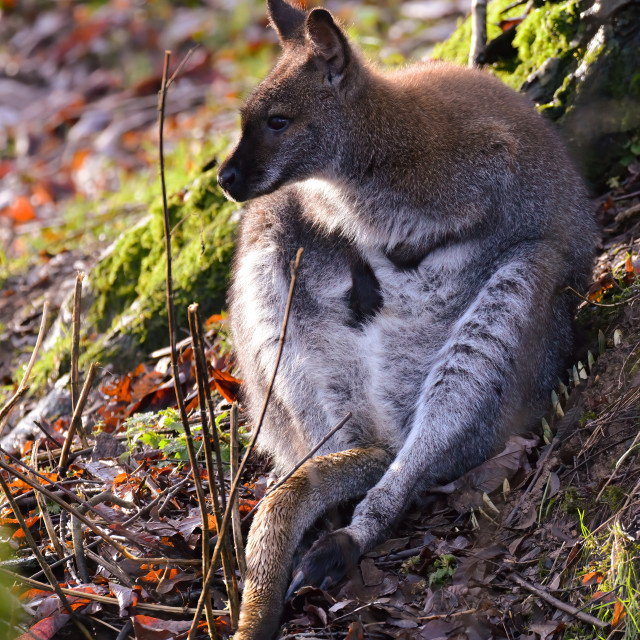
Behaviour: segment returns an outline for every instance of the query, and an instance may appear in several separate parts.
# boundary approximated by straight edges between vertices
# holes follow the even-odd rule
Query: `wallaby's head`
[[[252,93],[241,110],[242,136],[236,147],[220,167],[218,181],[228,197],[237,201],[243,201],[272,192],[286,183],[330,171],[339,154],[337,143],[348,126],[343,112],[349,101],[355,97],[358,87],[364,80],[364,66],[360,63],[345,36],[328,11],[318,8],[307,13],[281,0],[267,0],[270,19],[278,34],[283,48],[283,54],[269,75]]]

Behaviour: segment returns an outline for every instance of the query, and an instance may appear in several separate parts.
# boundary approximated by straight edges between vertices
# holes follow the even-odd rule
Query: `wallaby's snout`
[[[220,166],[217,177],[218,183],[228,198],[237,202],[243,202],[262,194],[256,188],[256,184],[261,182],[262,171],[260,167],[260,142],[243,127],[242,137]]]
[[[219,171],[218,176],[218,182],[222,189],[226,192],[233,188],[233,185],[239,182],[240,175],[238,170],[234,167],[227,164]]]

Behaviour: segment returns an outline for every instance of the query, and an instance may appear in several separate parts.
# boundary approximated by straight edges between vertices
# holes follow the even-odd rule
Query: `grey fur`
[[[586,193],[558,137],[522,98],[485,73],[430,62],[387,74],[365,65],[331,18],[314,10],[306,17],[305,36],[283,37],[284,56],[243,107],[243,137],[220,171],[233,174],[234,186],[220,179],[234,198],[254,198],[242,221],[229,301],[232,332],[251,416],[259,410],[273,366],[290,276],[289,265],[300,245],[304,250],[281,363],[258,447],[273,458],[277,473],[287,472],[349,410],[354,418],[320,450],[319,455],[337,454],[333,465],[307,463],[297,474],[324,474],[316,492],[308,495],[315,513],[331,500],[331,482],[339,483],[342,497],[364,495],[345,533],[360,554],[381,540],[398,520],[417,491],[451,479],[480,463],[502,443],[506,434],[531,425],[547,408],[549,392],[571,347],[572,298],[566,287],[582,288],[591,265],[596,232]],[[267,638],[274,632],[285,587],[263,576],[291,571],[290,549],[275,553],[259,544],[266,526],[275,528],[275,537],[294,535],[304,524],[293,512],[271,515],[273,497],[250,535],[246,596],[238,639]],[[387,451],[384,474],[340,473],[340,451]],[[381,306],[373,300],[354,323],[353,293],[378,284]],[[284,115],[292,121],[281,135],[266,129],[265,122],[272,115]],[[354,258],[365,266],[362,281],[353,269]],[[310,550],[314,559],[322,558],[322,550]]]

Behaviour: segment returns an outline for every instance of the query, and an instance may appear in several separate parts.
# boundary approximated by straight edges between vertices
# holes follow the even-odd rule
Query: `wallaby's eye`
[[[280,116],[270,116],[267,120],[267,127],[274,131],[282,131],[290,124],[290,120],[284,117]]]

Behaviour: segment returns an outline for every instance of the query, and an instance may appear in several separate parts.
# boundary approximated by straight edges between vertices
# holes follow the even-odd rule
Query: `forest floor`
[[[577,342],[572,362],[549,402],[549,414],[538,431],[511,438],[503,452],[451,484],[430,492],[411,508],[393,537],[366,555],[346,580],[326,591],[305,587],[286,604],[281,635],[292,638],[525,639],[636,637],[640,634],[640,458],[640,296],[638,250],[640,239],[640,167],[636,163],[608,192],[593,200],[602,232],[591,289],[577,293]],[[17,405],[2,435],[10,489],[26,522],[23,527],[4,495],[0,507],[5,560],[0,565],[0,637],[77,638],[78,630],[39,568],[33,546],[43,553],[76,616],[94,638],[185,638],[202,586],[201,564],[203,529],[217,530],[214,517],[203,522],[188,460],[188,442],[176,412],[169,351],[156,351],[126,375],[103,369],[83,411],[84,428],[99,427],[86,446],[76,438],[64,474],[57,469],[72,417],[68,375],[53,388],[40,386]],[[77,271],[89,271],[103,248],[139,218],[150,202],[145,193],[156,189],[154,123],[163,47],[173,48],[179,61],[202,31],[229,37],[200,9],[171,10],[164,2],[142,14],[133,2],[102,3],[99,9],[67,5],[39,14],[33,1],[33,16],[8,12],[0,21],[0,34],[10,46],[0,51],[5,71],[0,77],[0,145],[6,144],[0,159],[0,228],[3,244],[0,302],[0,407],[16,391],[37,336],[45,299],[55,315],[73,290]],[[189,59],[167,116],[167,142],[182,163],[211,137],[234,126],[231,109],[266,68],[273,54],[273,41],[244,18],[224,25],[243,37],[224,53],[206,41]],[[230,405],[239,390],[222,315],[206,319],[204,336],[227,489],[229,485]],[[180,348],[180,372],[196,446],[202,441],[193,347],[186,340]],[[246,517],[272,483],[267,462],[251,456],[249,471],[240,489],[239,512]],[[394,3],[379,3],[393,16],[398,36],[387,55],[409,55],[430,45],[409,30]],[[215,632],[225,637],[232,632],[222,571],[211,591]],[[440,16],[423,18],[441,39],[461,8],[443,2]],[[127,42],[127,70],[119,68],[115,52]],[[240,441],[245,446],[251,428],[240,418]],[[180,188],[183,175],[177,165],[172,188]],[[253,67],[245,62],[249,51],[262,62]],[[206,491],[209,477],[202,467],[199,474]],[[94,528],[77,524],[84,515]],[[198,636],[207,636],[203,618]],[[39,357],[48,357],[46,340]],[[43,498],[41,484],[53,492]]]

